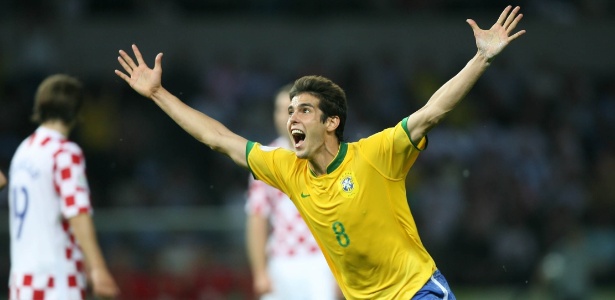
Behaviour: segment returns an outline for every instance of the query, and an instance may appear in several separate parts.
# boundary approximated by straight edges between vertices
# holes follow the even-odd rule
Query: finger
[[[523,18],[523,14],[519,14],[510,25],[507,29],[507,33],[510,34],[514,29],[522,18]]]
[[[129,83],[130,79],[131,78],[122,72],[118,70],[114,70],[115,74],[121,78],[128,83]]]
[[[155,61],[154,70],[157,71],[161,70],[162,69],[161,65],[161,61],[162,59],[163,53],[160,53],[156,56]]]
[[[505,28],[507,28],[512,22],[515,18],[515,17],[520,9],[520,7],[518,6],[513,9],[513,10],[508,16],[503,26]]]
[[[134,69],[130,68],[130,67],[121,56],[118,56],[118,61],[120,64],[129,75],[132,75],[132,70]]]
[[[496,23],[497,24],[503,24],[504,20],[505,22],[506,17],[512,6],[510,6],[510,5],[506,7],[499,17]]]
[[[132,59],[124,50],[120,50],[119,52],[121,57],[122,57],[125,62],[129,65],[131,69],[135,69],[137,66]]]
[[[480,30],[480,29],[475,21],[471,19],[467,19],[466,22],[470,25],[472,29],[475,33]]]
[[[138,48],[134,43],[132,46],[132,48],[136,58],[139,65],[144,64],[142,65],[146,65]]]
[[[524,30],[522,30],[509,37],[509,42],[510,42],[514,40],[522,35],[526,33],[526,31]]]

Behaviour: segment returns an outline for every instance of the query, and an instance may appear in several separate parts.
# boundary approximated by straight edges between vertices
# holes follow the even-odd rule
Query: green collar
[[[340,146],[338,153],[334,159],[329,165],[327,168],[327,174],[329,174],[336,170],[341,164],[345,158],[345,157],[347,153],[348,147],[347,143],[341,141]]]
[[[339,150],[336,156],[332,162],[328,165],[327,170],[326,169],[328,175],[329,174],[336,170],[341,164],[345,158],[348,148],[348,144],[344,142],[341,142],[340,145]],[[308,168],[313,176],[317,175],[309,168]]]

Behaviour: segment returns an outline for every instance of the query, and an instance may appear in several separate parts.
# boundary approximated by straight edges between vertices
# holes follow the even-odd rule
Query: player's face
[[[288,121],[287,125],[288,131],[291,137],[291,143],[296,153],[299,158],[310,158],[320,149],[324,148],[326,126],[320,121],[322,113],[318,108],[319,99],[308,93],[302,93],[292,98],[290,105],[288,107]]]

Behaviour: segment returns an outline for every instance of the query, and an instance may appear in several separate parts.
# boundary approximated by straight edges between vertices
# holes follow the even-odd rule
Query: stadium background
[[[83,116],[86,120],[72,136],[85,150],[99,239],[125,299],[252,299],[250,278],[244,247],[244,201],[248,172],[193,140],[153,104],[138,96],[113,74],[118,50],[138,44],[150,66],[156,53],[163,52],[163,85],[187,103],[211,115],[251,140],[269,142],[274,136],[271,114],[273,92],[281,85],[309,73],[331,77],[347,91],[350,108],[346,135],[349,142],[394,124],[421,105],[475,53],[474,39],[465,19],[474,18],[482,28],[491,26],[505,4],[520,4],[525,17],[520,27],[529,32],[504,51],[453,114],[430,134],[430,144],[407,177],[410,203],[424,243],[461,299],[613,299],[615,291],[615,140],[615,2],[606,0],[489,1],[485,0],[299,0],[166,1],[112,0],[7,0],[0,2],[0,169],[6,173],[14,149],[36,127],[28,121],[35,87],[47,74],[62,72],[81,77],[91,92]],[[7,190],[0,192],[0,283],[8,282],[9,254]],[[587,298],[571,298],[576,291],[588,291]]]

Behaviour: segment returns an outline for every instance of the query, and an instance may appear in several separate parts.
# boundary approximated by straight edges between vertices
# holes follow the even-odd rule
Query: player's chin
[[[307,151],[304,149],[299,149],[295,148],[295,152],[297,157],[301,159],[307,159],[308,155]]]

